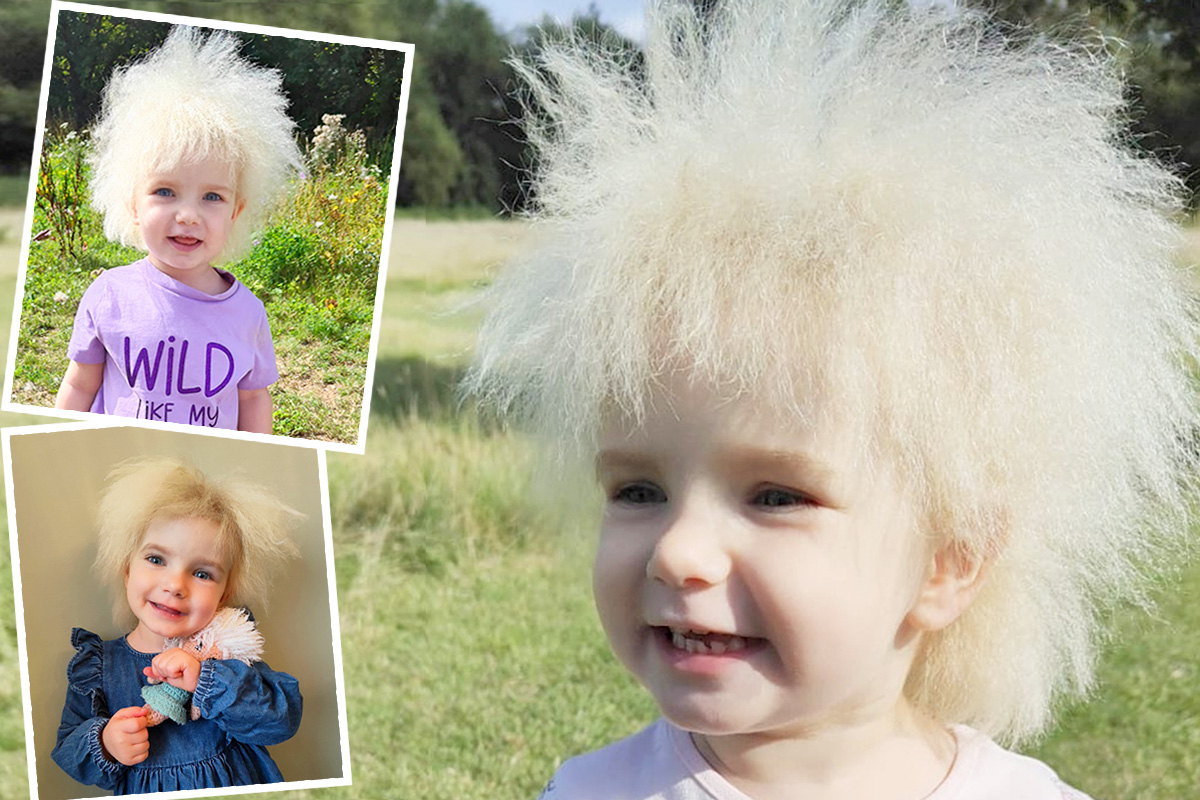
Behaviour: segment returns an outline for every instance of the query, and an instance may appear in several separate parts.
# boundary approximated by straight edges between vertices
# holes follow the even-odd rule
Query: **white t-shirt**
[[[566,761],[543,791],[542,800],[751,800],[716,772],[699,753],[688,733],[661,719],[639,733],[601,749]],[[927,800],[1090,800],[1086,795],[1064,784],[1048,766],[1038,760],[1005,750],[983,734],[963,725],[951,728],[958,742],[957,756],[949,774]]]

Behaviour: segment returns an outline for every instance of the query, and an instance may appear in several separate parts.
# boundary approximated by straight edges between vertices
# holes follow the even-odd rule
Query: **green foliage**
[[[49,10],[49,3],[21,1],[0,3],[0,175],[29,171],[32,153]],[[0,203],[7,200],[0,196]]]
[[[392,446],[375,450],[368,464],[355,465],[353,481],[338,481],[335,524],[347,539],[359,541],[383,533],[377,557],[390,560],[401,570],[438,574],[493,553],[522,545],[526,534],[546,527],[544,516],[530,499],[525,480],[530,471],[529,452],[509,435],[486,434],[467,417],[449,424],[421,423],[412,418],[403,424],[404,439],[381,432]]]
[[[308,171],[272,214],[270,223],[253,248],[233,269],[260,297],[277,299],[299,293],[325,304],[357,298],[373,303],[387,209],[387,183],[378,166],[370,162],[364,135],[341,127],[340,115],[326,115],[327,123],[318,128],[305,154]]]
[[[99,14],[71,12],[61,12],[58,19],[48,97],[48,119],[68,122],[71,128],[82,130],[99,114],[101,93],[114,69],[129,64],[161,43],[169,31],[170,24],[149,20],[125,19]]]
[[[493,213],[523,208],[522,172],[530,161],[518,126],[512,71],[503,61],[515,44],[527,48],[537,38],[528,33],[506,38],[481,6],[468,0],[363,0],[341,3],[257,3],[181,0],[108,0],[104,5],[412,42],[421,56],[414,61],[397,205],[439,208],[484,207]],[[366,132],[368,151],[385,176],[389,174],[403,65],[403,55],[393,51],[240,33],[248,56],[283,71],[285,89],[293,102],[290,111],[301,130],[312,130],[336,98],[334,113],[346,114],[346,126]],[[60,21],[49,98],[50,117],[82,130],[98,113],[100,92],[114,65],[124,64],[153,48],[167,33],[161,23],[67,12]],[[25,151],[13,160],[28,165],[37,96],[35,82],[17,111],[22,127],[14,130]],[[37,29],[29,29],[31,42],[43,38],[50,5],[46,0],[26,0],[41,13]],[[591,34],[606,28],[593,9],[576,23]],[[4,113],[4,63],[0,59],[0,114]],[[21,151],[5,147],[4,154]]]
[[[362,139],[363,152],[385,177],[390,174],[398,117],[405,54],[393,50],[297,39],[241,34],[246,43],[242,53],[254,61],[280,69],[283,76],[283,87],[290,101],[289,112],[300,131],[311,131],[320,127],[332,104],[333,112],[344,120],[346,130],[355,130]]]
[[[486,11],[476,4],[462,0],[448,0],[439,6],[422,50],[423,60],[418,65],[430,82],[439,115],[462,154],[462,163],[442,205],[468,205],[482,202],[494,208],[504,192],[504,184],[513,180],[511,164],[520,164],[523,146],[507,123],[512,116],[507,95],[514,89],[512,71],[504,61],[512,46],[496,29]]]
[[[302,132],[316,127],[333,99],[350,126],[362,131],[372,157],[386,176],[390,171],[393,141],[396,133],[405,54],[392,50],[234,31],[243,43],[243,55],[255,62],[281,71],[284,90],[290,100],[289,113]],[[169,32],[170,24],[94,13],[62,12],[59,19],[48,103],[49,118],[68,121],[75,129],[83,129],[99,114],[102,91],[114,69],[139,59],[159,45]]]
[[[277,317],[306,344],[325,343],[339,346],[365,349],[369,342],[369,337],[373,308],[363,297],[348,297],[339,301],[332,297],[320,302],[300,296],[293,296],[275,301],[273,309]]]
[[[512,72],[501,60],[512,48],[528,55],[547,36],[560,36],[564,29],[547,20],[547,34],[530,29],[506,37],[478,4],[465,0],[362,0],[340,3],[256,3],[185,0],[105,0],[104,5],[412,42],[420,55],[414,65],[398,205],[431,207],[482,206],[497,212],[523,208],[522,171],[531,163],[516,118]],[[1139,112],[1136,129],[1146,147],[1191,167],[1180,167],[1195,192],[1200,186],[1200,5],[1182,0],[962,0],[993,9],[1010,20],[1059,35],[1075,33],[1083,19],[1124,43],[1116,47],[1131,79]],[[368,149],[387,175],[391,154],[383,144],[394,123],[402,58],[383,51],[303,45],[280,37],[248,38],[247,52],[282,69],[301,130],[311,130],[336,96],[349,126],[370,130]],[[49,10],[49,0],[21,0],[0,5],[0,172],[27,168],[30,161],[42,50]],[[103,43],[93,30],[60,25],[59,38],[72,57],[57,59],[50,94],[52,116],[82,129],[97,111],[96,98],[112,65],[125,62],[154,45],[154,23],[117,19]],[[620,40],[592,8],[569,26],[590,39]]]
[[[40,217],[46,221],[52,234],[58,243],[61,255],[74,264],[82,254],[84,217],[87,212],[87,181],[89,170],[86,160],[87,138],[66,130],[67,124],[63,122],[59,130],[48,132],[44,139],[36,191],[36,206]]]
[[[1179,171],[1190,187],[1194,208],[1200,188],[1200,102],[1200,6],[1190,0],[997,0],[989,4],[1003,17],[1018,24],[1031,25],[1040,32],[1051,37],[1075,37],[1088,28],[1096,28],[1109,38],[1106,43],[1121,63],[1130,84],[1131,99],[1135,108],[1134,129],[1142,146],[1161,157],[1180,164]]]
[[[315,235],[296,231],[290,225],[269,228],[262,236],[251,253],[239,262],[237,271],[240,277],[256,294],[263,298],[275,296],[290,285],[306,283],[313,274],[313,267],[316,263],[314,251],[317,244]]]
[[[267,306],[281,377],[271,393],[275,402],[275,433],[351,443],[357,439],[383,233],[387,209],[387,185],[367,152],[365,137],[344,131],[342,146],[311,169],[273,209],[256,246],[243,259],[228,266]],[[98,215],[87,206],[86,138],[67,128],[57,128],[46,140],[32,229],[48,233],[31,246],[14,375],[14,400],[32,405],[50,406],[67,365],[66,350],[79,300],[93,279],[106,269],[133,262],[144,254],[105,240]]]
[[[415,82],[410,101],[410,107],[403,146],[405,154],[399,176],[397,200],[399,206],[421,206],[442,207],[449,204],[453,188],[465,168],[465,161],[461,148],[451,132],[446,127],[433,103],[431,92],[420,83]]]
[[[1141,800],[1195,797],[1200,769],[1200,696],[1195,689],[1200,678],[1200,622],[1196,599],[1200,590],[1200,564],[1195,564],[1162,593],[1152,620],[1140,609],[1129,609],[1117,616],[1114,643],[1098,668],[1099,695],[1092,702],[1073,705],[1062,714],[1059,727],[1031,752],[1054,767],[1064,779],[1098,798],[1127,798]]]

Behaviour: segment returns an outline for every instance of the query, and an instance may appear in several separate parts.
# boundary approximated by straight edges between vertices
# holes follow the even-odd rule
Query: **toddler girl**
[[[176,25],[161,48],[142,61],[115,72],[105,91],[102,112],[94,127],[91,192],[109,238],[147,251],[146,259],[102,273],[85,292],[78,309],[68,351],[70,362],[56,398],[57,408],[264,433],[272,431],[272,407],[268,387],[279,378],[264,305],[228,272],[214,267],[213,261],[238,254],[271,195],[281,189],[299,158],[278,72],[253,65],[238,55],[238,42],[231,34],[213,33],[206,40],[197,29]]]
[[[291,510],[260,487],[240,482],[214,481],[196,469],[170,459],[144,459],[124,463],[114,471],[100,501],[100,544],[96,568],[119,589],[115,612],[131,632],[110,642],[78,627],[71,632],[76,653],[68,664],[68,691],[52,759],[74,779],[122,794],[246,785],[284,780],[264,746],[283,742],[295,734],[301,719],[302,700],[295,677],[271,670],[263,661],[201,659],[179,647],[163,650],[167,639],[188,637],[205,627],[222,607],[250,603],[263,608],[272,575],[283,560],[297,553],[287,534]],[[192,693],[193,719],[148,727],[141,688],[153,679]]]
[[[1046,765],[1002,748],[1043,732],[1057,700],[1089,691],[1102,614],[1119,600],[1144,601],[1142,580],[1183,542],[1196,492],[1198,403],[1191,373],[1200,349],[1186,275],[1173,264],[1182,184],[1156,161],[1125,149],[1123,86],[1103,49],[1007,33],[978,12],[883,0],[745,0],[699,3],[652,3],[644,62],[576,41],[554,45],[522,71],[537,109],[527,129],[541,157],[533,188],[536,245],[497,282],[468,388],[527,423],[580,465],[593,465],[605,498],[593,582],[599,615],[616,656],[654,697],[664,718],[631,738],[565,762],[546,789],[545,798],[872,800],[1082,799]]]

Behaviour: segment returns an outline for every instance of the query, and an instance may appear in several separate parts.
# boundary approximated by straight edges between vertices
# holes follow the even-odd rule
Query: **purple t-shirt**
[[[78,363],[104,363],[103,381],[90,411],[153,420],[236,429],[238,420],[238,390],[264,389],[279,379],[269,327],[262,301],[227,272],[219,271],[231,286],[219,295],[205,294],[160,272],[145,258],[132,264],[104,271],[86,290],[78,308],[67,356]]]

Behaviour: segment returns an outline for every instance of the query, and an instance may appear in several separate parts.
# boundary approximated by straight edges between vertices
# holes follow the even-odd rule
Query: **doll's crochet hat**
[[[192,697],[192,693],[166,683],[143,686],[141,692],[142,696],[148,706],[154,711],[178,724],[183,724],[187,718],[187,705]]]

